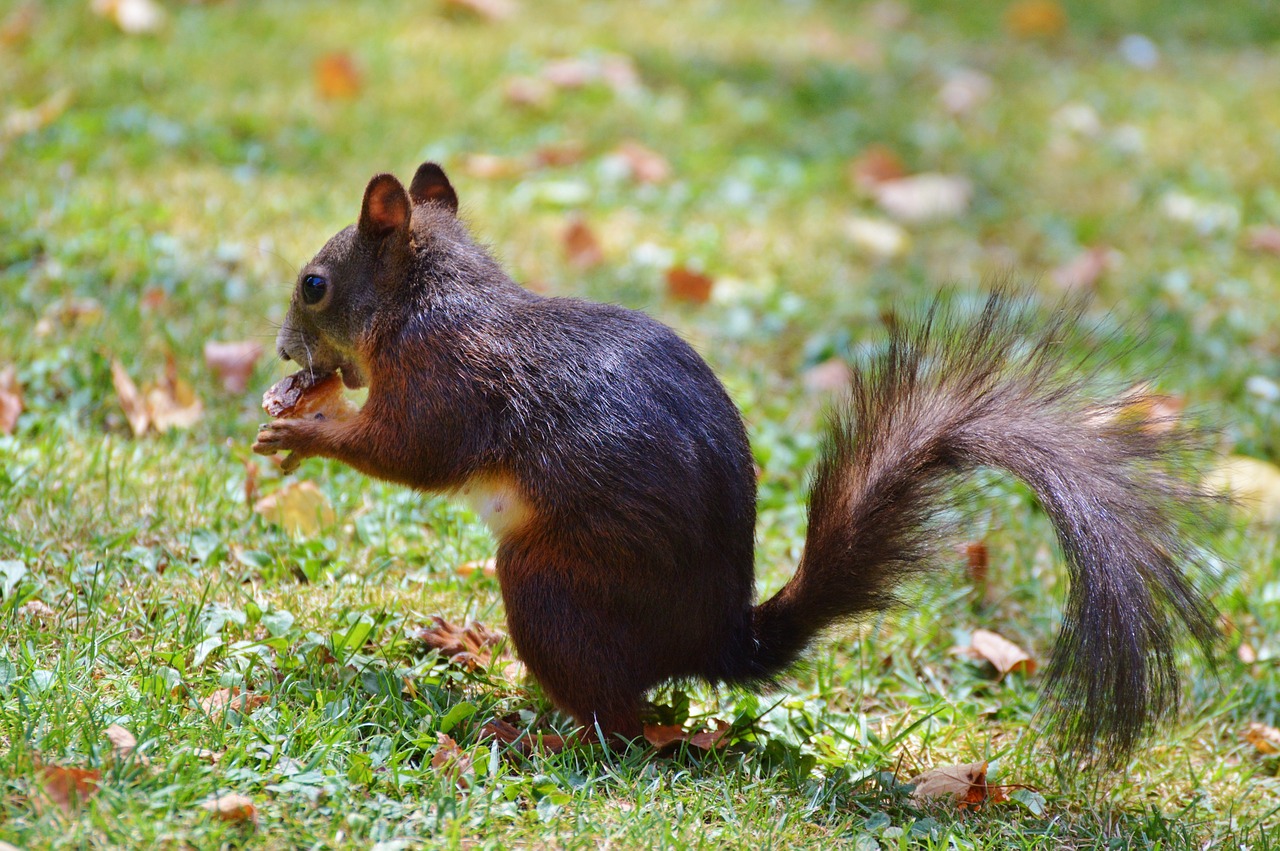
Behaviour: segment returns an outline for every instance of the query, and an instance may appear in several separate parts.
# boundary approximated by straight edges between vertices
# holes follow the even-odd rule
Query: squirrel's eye
[[[324,296],[327,289],[327,282],[325,278],[311,273],[303,278],[301,288],[301,294],[304,302],[309,305],[313,305],[319,302]]]

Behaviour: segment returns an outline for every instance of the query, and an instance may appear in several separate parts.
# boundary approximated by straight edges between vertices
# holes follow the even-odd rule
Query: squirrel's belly
[[[485,475],[471,479],[454,492],[454,496],[463,502],[484,521],[494,535],[500,540],[518,531],[529,523],[533,515],[532,506],[511,477]]]

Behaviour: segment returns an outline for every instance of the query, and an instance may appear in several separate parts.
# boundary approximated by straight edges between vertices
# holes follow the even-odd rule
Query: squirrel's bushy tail
[[[1182,626],[1207,650],[1214,637],[1215,611],[1181,569],[1201,561],[1191,524],[1201,524],[1212,501],[1182,470],[1191,431],[1171,418],[1153,419],[1150,400],[1131,393],[1105,401],[1090,395],[1088,378],[1098,365],[1071,361],[1066,342],[1080,314],[1067,310],[1040,322],[1014,299],[999,293],[989,298],[978,320],[965,325],[953,322],[936,304],[917,327],[892,329],[888,350],[856,374],[847,406],[835,411],[811,488],[809,533],[796,575],[775,596],[753,609],[753,659],[738,679],[764,679],[792,663],[818,631],[829,625],[889,607],[895,586],[927,569],[941,499],[956,475],[982,466],[1004,469],[1029,485],[1053,523],[1071,575],[1063,623],[1047,673],[1048,711],[1069,751],[1101,750],[1115,757],[1130,752],[1154,719],[1178,705],[1179,686],[1174,663],[1174,641]]]

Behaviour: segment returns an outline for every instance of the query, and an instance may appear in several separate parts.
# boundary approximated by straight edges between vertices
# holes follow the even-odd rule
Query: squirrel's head
[[[420,165],[408,190],[391,174],[377,174],[367,185],[358,222],[335,235],[300,271],[288,312],[277,338],[278,355],[321,374],[340,369],[345,384],[353,389],[368,383],[362,346],[367,343],[381,305],[405,303],[406,295],[402,290],[408,282],[413,261],[414,213],[418,212],[418,230],[441,217],[451,219],[457,214],[458,198],[442,168],[431,162]]]

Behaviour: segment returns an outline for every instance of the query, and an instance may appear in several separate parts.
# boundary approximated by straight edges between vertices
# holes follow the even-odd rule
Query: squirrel
[[[1215,635],[1216,612],[1197,585],[1206,556],[1191,528],[1211,501],[1182,463],[1190,426],[1150,417],[1150,400],[1132,394],[1101,400],[1090,390],[1089,365],[1068,363],[1061,338],[1077,324],[1080,312],[1062,309],[1037,321],[1014,294],[997,290],[977,317],[964,323],[935,306],[916,324],[891,323],[887,349],[853,376],[847,400],[832,410],[809,493],[809,529],[795,574],[773,597],[755,604],[753,563],[757,478],[743,418],[708,364],[670,328],[641,312],[606,304],[534,294],[515,283],[458,219],[458,196],[440,165],[421,164],[407,189],[393,174],[378,174],[368,182],[357,223],[338,232],[300,272],[277,343],[278,355],[318,374],[339,372],[347,388],[369,387],[366,404],[351,419],[280,418],[261,427],[253,451],[334,458],[372,477],[469,500],[498,540],[496,567],[513,647],[554,704],[574,717],[587,739],[638,739],[644,695],[660,683],[691,679],[761,688],[792,666],[824,629],[891,607],[896,586],[930,570],[935,527],[949,484],[978,467],[1002,468],[1028,485],[1054,525],[1070,578],[1062,626],[1047,673],[1045,710],[1065,749],[1126,755],[1179,701],[1174,642],[1184,629],[1208,652]]]

